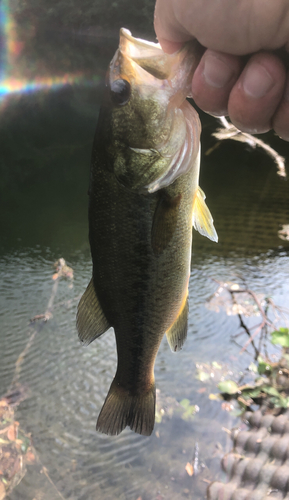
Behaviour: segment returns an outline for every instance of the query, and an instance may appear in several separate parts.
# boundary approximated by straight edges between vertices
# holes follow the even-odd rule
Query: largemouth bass
[[[185,98],[190,92],[190,82],[198,60],[195,49],[189,44],[175,54],[169,56],[163,52],[160,45],[133,38],[128,30],[121,29],[119,47],[109,67],[105,97],[101,108],[93,147],[89,193],[89,235],[93,265],[93,276],[78,306],[77,323],[80,340],[87,345],[112,326],[115,332],[118,360],[117,371],[97,421],[97,430],[110,435],[118,434],[127,426],[137,433],[150,436],[154,427],[155,405],[154,363],[164,333],[173,352],[181,349],[187,334],[188,300],[192,237],[192,226],[216,242],[217,236],[211,215],[204,201],[205,196],[198,186],[200,153],[200,125],[197,113]]]

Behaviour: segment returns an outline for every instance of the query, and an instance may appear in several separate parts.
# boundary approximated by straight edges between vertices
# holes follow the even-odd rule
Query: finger
[[[158,40],[164,52],[171,54],[179,50],[184,44],[179,42],[172,42],[163,38],[159,37]]]
[[[286,73],[284,65],[278,57],[268,52],[264,52],[253,55],[249,60],[232,90],[229,98],[228,107],[229,116],[235,126],[244,131],[252,133],[262,133],[268,131],[272,126],[272,119],[282,99],[285,85]]]
[[[194,74],[192,82],[192,94],[196,103],[202,110],[215,115],[226,115],[227,113],[229,95],[239,76],[243,67],[241,58],[237,56],[233,56],[219,52],[207,50],[204,54]]]
[[[284,94],[281,102],[273,118],[273,127],[277,134],[282,138],[287,141],[289,141],[289,75],[287,75],[287,80]]]
[[[259,51],[261,49],[276,49],[284,46],[289,43],[288,27],[289,23],[289,0],[241,0],[233,2],[229,0],[214,1],[210,0],[157,0],[155,10],[155,29],[158,39],[174,42],[183,42],[195,37],[203,46],[215,50],[236,55],[243,55]]]
[[[179,48],[175,49],[175,44],[179,44],[179,46],[185,42],[193,38],[193,34],[187,31],[177,19],[175,12],[175,8],[176,6],[174,0],[157,0],[156,3],[154,15],[154,28],[159,42],[164,50],[170,53],[173,52]],[[183,7],[186,8],[186,0],[183,0],[179,6],[179,10],[181,11]]]

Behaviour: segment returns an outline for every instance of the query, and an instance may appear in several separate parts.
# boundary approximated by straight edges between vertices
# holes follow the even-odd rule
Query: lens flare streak
[[[17,59],[24,46],[23,42],[18,41],[17,36],[17,28],[12,15],[9,9],[9,0],[0,0],[0,102],[11,96],[18,96],[24,93],[32,93],[45,90],[56,90],[66,85],[81,85],[87,87],[91,87],[96,85],[100,81],[100,77],[96,76],[87,78],[84,73],[65,74],[61,76],[37,77],[39,78],[23,79],[14,76],[16,71],[19,72],[19,67],[17,67]]]
[[[75,85],[92,86],[99,82],[99,77],[96,77],[88,81],[83,75],[65,75],[62,77],[55,77],[41,78],[34,81],[28,81],[12,78],[5,79],[0,82],[0,99],[2,99],[6,96],[14,94],[25,93],[31,93],[37,91],[50,89],[55,90],[66,85]]]

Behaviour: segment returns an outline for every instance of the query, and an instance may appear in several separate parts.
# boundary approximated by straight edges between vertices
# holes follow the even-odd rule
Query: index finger
[[[180,49],[185,42],[192,39],[192,34],[187,31],[177,19],[174,9],[175,5],[173,1],[168,1],[156,0],[156,3],[154,17],[154,27],[159,42],[165,52],[172,53]]]

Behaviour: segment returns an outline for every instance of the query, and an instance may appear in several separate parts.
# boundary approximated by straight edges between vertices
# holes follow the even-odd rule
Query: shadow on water
[[[221,477],[220,458],[231,445],[224,428],[232,428],[239,420],[221,408],[220,402],[209,399],[209,391],[196,377],[196,363],[217,361],[238,376],[252,360],[246,352],[240,357],[240,348],[231,338],[238,328],[238,319],[206,310],[205,303],[216,287],[210,277],[226,281],[244,277],[250,289],[272,296],[278,305],[287,305],[289,290],[289,244],[277,236],[282,224],[289,224],[289,184],[276,175],[276,168],[264,153],[231,141],[224,141],[210,156],[205,153],[216,141],[211,136],[216,121],[203,115],[201,188],[205,191],[219,237],[217,245],[194,233],[188,338],[182,352],[173,355],[164,339],[157,358],[155,371],[157,386],[166,407],[172,399],[179,402],[185,398],[200,408],[193,420],[184,421],[178,413],[169,418],[165,415],[150,438],[142,437],[126,430],[116,438],[95,433],[95,422],[115,371],[116,359],[114,334],[110,331],[86,349],[78,344],[75,322],[77,299],[83,292],[90,278],[91,266],[87,234],[87,190],[91,149],[102,87],[84,88],[71,85],[60,91],[32,94],[10,102],[1,114],[0,137],[1,206],[0,215],[1,232],[0,253],[1,285],[1,333],[0,394],[5,392],[12,379],[16,360],[26,344],[29,318],[44,311],[52,289],[53,262],[63,256],[74,269],[73,289],[64,281],[60,282],[55,303],[64,303],[53,310],[53,317],[37,335],[23,363],[20,380],[29,387],[29,396],[18,408],[17,419],[32,436],[34,446],[54,483],[65,499],[90,500],[97,498],[104,500],[124,499],[133,500],[204,498],[208,481]],[[13,500],[60,498],[36,465],[30,467],[25,477],[9,498]],[[268,134],[266,139],[288,159],[289,145]],[[190,477],[185,469],[187,463],[195,460],[197,442],[200,474]]]

